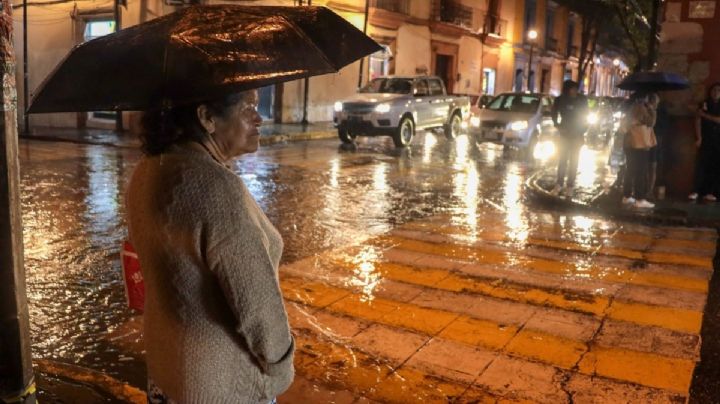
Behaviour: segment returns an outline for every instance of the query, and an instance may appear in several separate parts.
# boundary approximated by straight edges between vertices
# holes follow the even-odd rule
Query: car
[[[468,132],[478,142],[490,142],[503,145],[507,148],[512,147],[524,149],[531,157],[541,137],[550,137],[556,133],[551,114],[553,99],[549,95],[537,93],[518,93],[503,93],[495,97],[484,109],[475,104],[471,109],[471,114]]]
[[[410,144],[417,130],[426,129],[442,129],[449,140],[459,136],[469,115],[470,102],[468,97],[448,95],[443,82],[440,78],[432,76],[405,77],[399,76],[387,76],[373,79],[352,98],[336,102],[334,106],[334,123],[337,128],[339,139],[344,143],[353,143],[357,136],[391,136],[396,147],[402,148]]]

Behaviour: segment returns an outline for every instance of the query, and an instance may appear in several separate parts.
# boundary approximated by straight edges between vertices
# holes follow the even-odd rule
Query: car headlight
[[[528,122],[526,121],[515,121],[510,124],[510,129],[513,131],[519,131],[526,130],[528,127]]]
[[[618,111],[614,113],[613,112],[613,117],[617,119],[620,119],[622,116],[622,112]]]
[[[337,112],[341,112],[343,110],[343,106],[342,102],[335,102],[334,105],[334,111]]]
[[[480,118],[474,116],[470,118],[470,125],[474,127],[479,127],[481,122]]]
[[[593,112],[591,113],[589,113],[587,117],[587,122],[592,125],[598,123],[599,119],[597,113]]]
[[[389,103],[383,103],[378,105],[375,108],[375,112],[380,113],[385,113],[389,112],[391,108]]]

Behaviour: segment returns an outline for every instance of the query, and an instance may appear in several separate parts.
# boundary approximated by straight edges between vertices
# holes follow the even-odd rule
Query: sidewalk
[[[31,133],[27,135],[21,133],[20,138],[25,139],[74,143],[81,144],[107,146],[127,148],[139,148],[141,144],[137,136],[129,132],[120,133],[114,130],[94,129],[58,128],[38,127],[40,128],[31,128]],[[260,145],[268,145],[282,142],[334,138],[338,135],[331,122],[319,122],[306,125],[298,124],[279,124],[271,123],[263,124],[260,129]]]
[[[672,198],[654,201],[656,207],[651,210],[640,210],[622,205],[621,201],[622,197],[620,190],[612,185],[616,180],[615,175],[609,172],[598,172],[592,185],[581,185],[575,188],[572,197],[560,196],[554,196],[550,192],[555,183],[555,168],[540,170],[526,182],[527,188],[536,199],[553,206],[600,213],[607,217],[625,220],[668,225],[700,227],[713,227],[720,228],[720,204],[714,203],[693,202]]]

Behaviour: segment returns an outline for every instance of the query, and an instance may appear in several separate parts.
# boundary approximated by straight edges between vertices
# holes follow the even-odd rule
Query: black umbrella
[[[631,91],[664,91],[681,90],[689,88],[689,83],[687,79],[680,75],[674,73],[662,72],[640,72],[629,75],[617,85],[621,89]]]
[[[248,90],[295,79],[335,72],[347,64],[381,49],[379,45],[343,18],[324,7],[277,7],[222,5],[190,7],[145,23],[90,41],[75,48],[38,89],[29,109],[30,113],[65,112],[103,110],[144,110],[208,99],[230,92]]]

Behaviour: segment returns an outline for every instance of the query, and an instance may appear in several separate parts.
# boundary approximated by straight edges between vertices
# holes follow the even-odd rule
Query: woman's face
[[[720,85],[715,85],[711,90],[710,95],[713,100],[717,102],[720,101]]]
[[[243,92],[241,100],[227,109],[224,116],[213,116],[212,118],[214,129],[210,131],[215,141],[219,146],[225,155],[230,158],[257,151],[259,144],[259,127],[262,123],[262,119],[257,110],[258,102],[258,94],[256,90]]]

